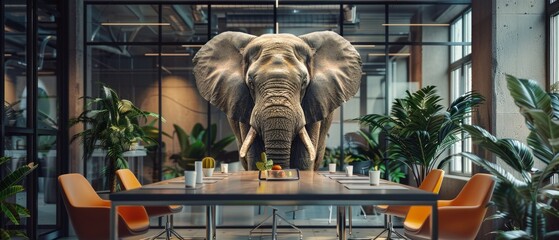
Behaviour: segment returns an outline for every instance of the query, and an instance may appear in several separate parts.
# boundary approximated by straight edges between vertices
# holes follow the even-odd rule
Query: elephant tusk
[[[316,151],[306,129],[304,127],[300,130],[299,134],[300,138],[301,138],[304,145],[306,147],[310,157],[311,161],[314,161],[316,156]]]
[[[239,153],[241,158],[245,158],[249,149],[257,135],[256,130],[252,127],[251,127],[240,149]]]

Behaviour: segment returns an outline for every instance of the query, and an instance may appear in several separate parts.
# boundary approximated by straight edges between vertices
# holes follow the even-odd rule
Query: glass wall
[[[3,78],[2,95],[4,102],[1,137],[3,138],[2,155],[11,158],[5,169],[12,171],[21,166],[34,162],[40,166],[22,182],[26,190],[15,195],[15,202],[27,208],[34,217],[23,219],[21,226],[9,226],[12,228],[27,229],[28,236],[32,239],[49,234],[55,238],[62,227],[60,201],[58,195],[56,179],[60,172],[60,155],[62,147],[60,143],[62,121],[60,96],[61,82],[60,70],[61,59],[58,45],[61,40],[59,33],[61,17],[58,5],[43,1],[8,0],[2,2],[1,14],[3,26],[1,55],[3,60],[2,74]]]
[[[157,2],[136,4],[98,4],[86,2],[85,93],[90,96],[96,96],[101,83],[114,88],[121,98],[129,99],[141,109],[160,113],[167,121],[154,123],[161,131],[160,138],[163,143],[159,147],[147,148],[145,156],[132,156],[129,161],[141,161],[142,168],[136,172],[144,184],[180,175],[182,166],[174,158],[184,150],[179,143],[179,133],[190,135],[198,124],[212,135],[216,141],[232,137],[232,132],[227,117],[218,109],[207,103],[200,95],[194,80],[192,59],[201,46],[214,36],[225,31],[239,31],[258,36],[270,33],[287,33],[298,35],[324,30],[337,32],[353,44],[361,56],[364,65],[360,91],[335,111],[326,141],[328,150],[322,168],[327,162],[336,161],[340,167],[351,162],[345,156],[359,136],[358,131],[369,132],[352,119],[370,113],[388,113],[392,100],[404,96],[406,90],[413,91],[428,85],[435,85],[440,95],[448,102],[453,97],[451,87],[454,74],[450,64],[469,55],[470,37],[463,32],[451,27],[463,14],[470,4],[380,4],[373,2],[365,4],[315,4],[309,5],[281,4],[277,5],[267,4],[161,4]],[[237,211],[230,209],[219,213],[221,226],[241,225],[246,226],[253,225],[265,217],[265,207],[254,206]],[[295,220],[298,225],[330,225],[327,208],[318,206],[306,206],[295,208],[282,208],[281,212],[295,213]],[[101,153],[86,161],[86,175],[98,190],[106,190],[101,172],[104,165]],[[236,169],[243,169],[238,164],[237,144],[233,142],[219,149],[209,141],[204,151],[224,153],[216,160],[236,164]],[[181,225],[203,225],[204,208],[184,208],[189,213],[175,218],[175,223]],[[354,225],[382,225],[383,219],[374,215],[365,217],[358,207],[353,211]],[[244,222],[233,221],[228,217],[231,212],[247,215]],[[369,166],[355,167],[356,172],[364,172]],[[365,208],[366,215],[373,213]]]
[[[551,48],[549,59],[550,65],[550,80],[551,84],[554,84],[554,89],[556,92],[559,88],[556,86],[559,82],[559,14],[555,13],[550,19],[550,50]]]

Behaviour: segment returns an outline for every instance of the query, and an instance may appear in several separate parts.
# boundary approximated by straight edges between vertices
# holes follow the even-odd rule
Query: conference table
[[[346,176],[341,173],[332,174],[324,172],[300,171],[298,180],[260,180],[258,171],[242,171],[228,174],[217,174],[212,177],[204,178],[204,183],[198,185],[194,188],[187,188],[184,184],[184,178],[178,178],[147,185],[137,189],[113,193],[108,197],[111,201],[110,218],[110,233],[111,239],[118,239],[117,207],[125,205],[148,205],[152,206],[176,204],[181,205],[197,205],[206,206],[206,240],[219,239],[216,235],[215,205],[273,205],[277,206],[316,205],[337,206],[337,225],[338,239],[343,240],[347,238],[345,228],[346,206],[355,205],[377,205],[381,204],[398,205],[422,205],[431,206],[432,210],[431,218],[432,239],[438,239],[438,230],[437,195],[415,188],[382,180],[379,186],[370,186],[366,176]]]

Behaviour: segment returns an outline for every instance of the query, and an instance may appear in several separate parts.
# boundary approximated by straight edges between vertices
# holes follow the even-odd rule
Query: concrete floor
[[[303,228],[302,231],[304,240],[337,240],[335,228]],[[250,229],[233,229],[221,228],[217,230],[217,240],[249,240],[248,236]],[[370,239],[376,236],[383,229],[375,228],[354,228],[351,236],[348,235],[348,239]],[[183,237],[187,239],[204,239],[205,229],[177,229],[177,232]],[[162,229],[151,229],[148,233],[137,237],[126,238],[126,240],[145,240],[159,233]],[[298,234],[278,234],[278,240],[298,240],[300,239]],[[251,240],[268,240],[272,238],[269,234],[265,234],[255,233]],[[61,238],[65,240],[75,240],[78,238],[72,237],[67,238]],[[380,239],[385,239],[386,235],[383,235]],[[401,228],[396,230],[401,233]]]

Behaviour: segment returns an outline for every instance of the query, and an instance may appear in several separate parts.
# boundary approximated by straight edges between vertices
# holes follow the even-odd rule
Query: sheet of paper
[[[381,184],[377,186],[375,186],[364,184],[349,184],[345,185],[345,187],[351,190],[375,190],[394,189],[409,189],[405,187],[397,185],[389,184]]]
[[[362,179],[364,180],[358,179],[356,180],[338,180],[336,181],[342,184],[368,184],[371,182],[367,179]]]
[[[211,177],[203,177],[204,180],[221,180],[227,177],[225,176],[213,176]]]
[[[353,175],[355,176],[348,176],[342,175],[340,176],[330,176],[331,179],[338,180],[367,180],[370,178],[367,176],[359,176]]]

